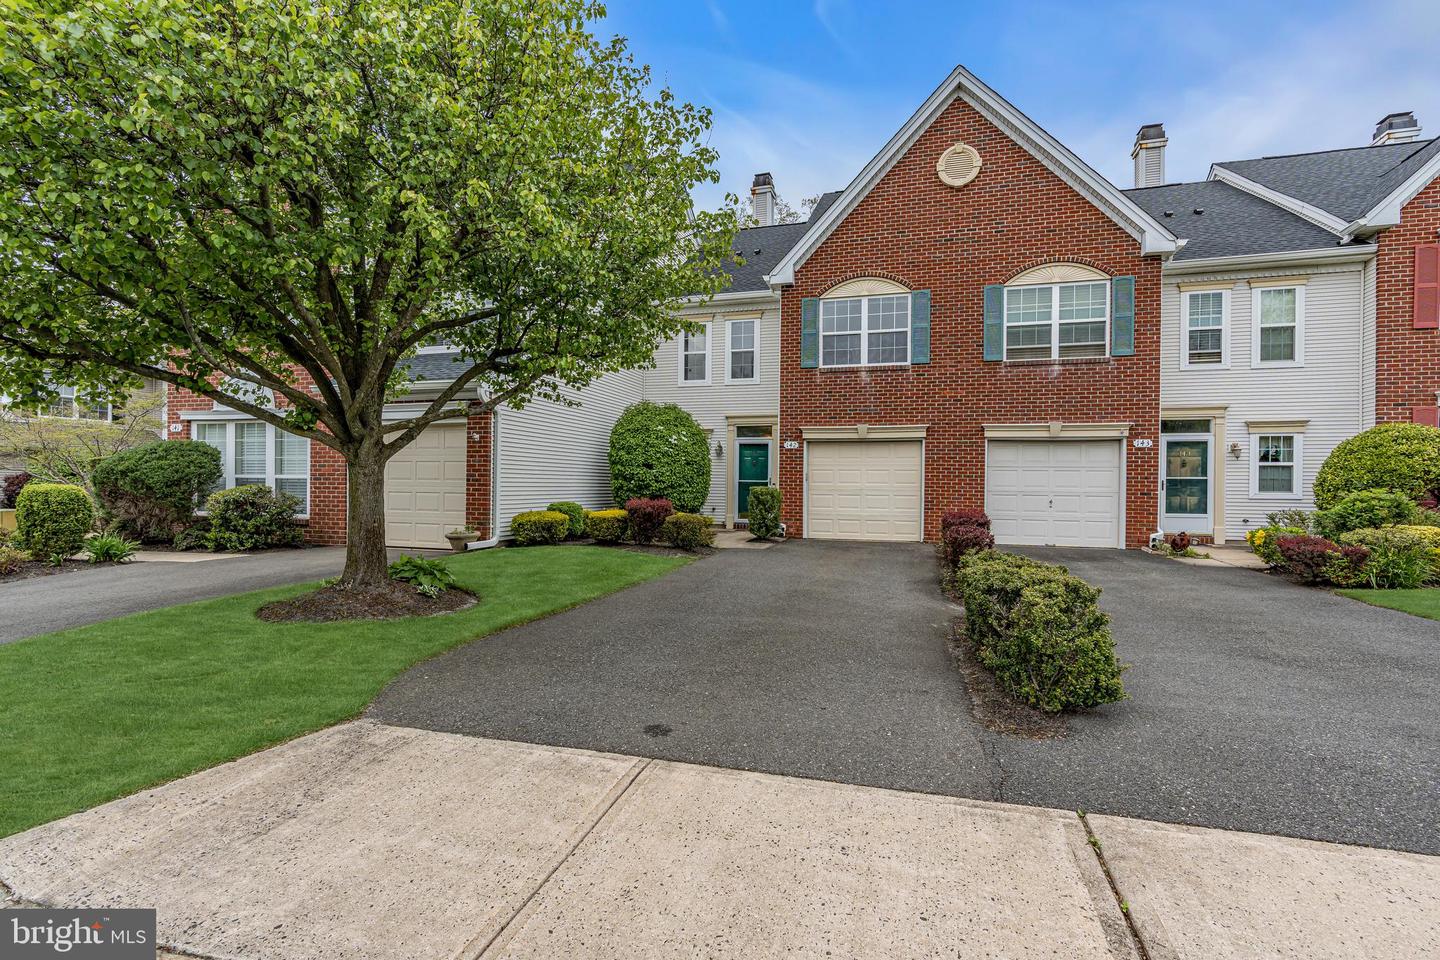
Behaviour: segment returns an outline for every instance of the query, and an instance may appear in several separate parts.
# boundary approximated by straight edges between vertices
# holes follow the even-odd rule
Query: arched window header
[[[907,287],[889,280],[880,278],[858,278],[841,283],[822,294],[824,298],[846,298],[901,294],[905,294],[911,292]]]
[[[1008,281],[1006,286],[1037,285],[1090,281],[1101,281],[1111,279],[1107,274],[1090,266],[1078,263],[1063,262],[1044,264],[1025,271]]]

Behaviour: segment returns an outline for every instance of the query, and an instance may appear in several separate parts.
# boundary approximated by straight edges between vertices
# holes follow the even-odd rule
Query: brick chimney
[[[751,190],[752,212],[759,226],[768,226],[776,223],[776,198],[772,174],[767,172],[755,174]]]
[[[1132,158],[1134,162],[1134,186],[1138,188],[1157,186],[1165,183],[1164,155],[1168,140],[1162,123],[1141,125],[1137,133],[1132,151]]]
[[[1422,129],[1411,110],[1387,115],[1376,124],[1371,146],[1408,142],[1417,139]]]

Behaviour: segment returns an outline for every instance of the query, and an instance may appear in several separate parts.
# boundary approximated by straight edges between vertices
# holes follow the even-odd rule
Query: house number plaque
[[[1146,438],[1138,438],[1133,441],[1133,447],[1144,449],[1153,447],[1153,440]]]

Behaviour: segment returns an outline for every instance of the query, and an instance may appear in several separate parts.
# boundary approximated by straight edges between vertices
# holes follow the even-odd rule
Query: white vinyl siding
[[[210,444],[221,453],[223,474],[216,490],[251,484],[266,485],[278,492],[293,495],[299,502],[296,515],[307,516],[309,512],[309,487],[310,441],[262,422],[251,420],[210,421],[193,424],[193,435],[196,440]]]
[[[1006,287],[1004,316],[1006,360],[1046,360],[1103,357],[1108,355],[1110,286],[1106,280],[1047,285]]]
[[[889,294],[862,298],[828,299],[820,300],[820,359],[822,367],[907,364],[909,360],[910,332],[910,294]]]

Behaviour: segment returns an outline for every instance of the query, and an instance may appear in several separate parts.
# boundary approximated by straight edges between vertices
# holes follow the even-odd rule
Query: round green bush
[[[713,545],[715,533],[709,517],[691,513],[677,512],[667,517],[661,525],[660,539],[682,550],[693,551],[703,546]]]
[[[22,489],[16,501],[17,536],[23,547],[38,559],[49,559],[56,556],[68,557],[80,551],[86,536],[92,529],[95,519],[93,506],[89,497],[81,487],[65,484],[30,482]]]
[[[751,488],[748,499],[748,530],[754,538],[769,539],[778,535],[781,531],[781,517],[782,494],[777,487],[764,486]]]
[[[592,538],[601,543],[617,543],[623,540],[626,535],[628,527],[628,512],[622,509],[610,509],[598,511],[587,511],[585,516],[586,530]]]
[[[295,514],[300,502],[289,494],[278,494],[266,485],[250,484],[219,491],[209,496],[205,507],[210,519],[207,540],[210,549],[217,551],[244,551],[278,547],[297,547],[304,538],[301,529],[295,522]]]
[[[570,501],[562,501],[549,504],[547,510],[563,513],[569,518],[569,525],[568,536],[572,538],[578,538],[583,536],[585,532],[585,518],[586,512],[580,503]]]
[[[564,540],[570,526],[570,519],[565,513],[551,510],[523,512],[514,516],[511,523],[512,535],[517,543],[524,546],[559,543]]]
[[[1314,520],[1321,535],[1332,539],[1352,530],[1415,523],[1419,514],[1419,509],[1411,498],[1405,494],[1382,489],[1370,489],[1347,494],[1330,509],[1319,512]]]
[[[669,499],[678,511],[696,513],[701,509],[709,493],[711,474],[711,456],[706,434],[691,415],[676,405],[642,402],[628,408],[612,428],[609,456],[613,494],[618,505],[634,499]]]
[[[1314,484],[1314,495],[1317,508],[1326,510],[1336,505],[1348,494],[1364,490],[1381,489],[1403,494],[1416,501],[1440,490],[1440,429],[1416,424],[1391,423],[1377,426],[1344,441],[1335,447],[1320,469]]]
[[[168,541],[190,521],[197,507],[219,482],[223,473],[220,452],[207,442],[186,441],[160,441],[117,453],[100,461],[93,472],[93,485],[104,515],[119,532],[146,541]]]

